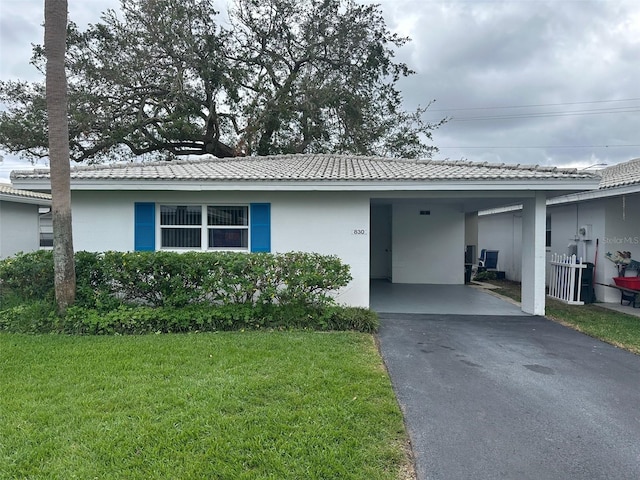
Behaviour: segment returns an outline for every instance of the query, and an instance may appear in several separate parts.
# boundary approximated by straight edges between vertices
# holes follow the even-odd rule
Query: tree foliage
[[[69,25],[67,65],[69,84],[71,157],[77,161],[99,161],[129,154],[155,154],[168,158],[192,154],[213,154],[220,157],[243,155],[316,152],[415,157],[428,157],[436,149],[428,144],[432,130],[442,123],[432,124],[422,121],[425,108],[405,112],[397,82],[412,72],[407,65],[394,59],[395,51],[408,41],[388,30],[378,5],[360,5],[351,0],[234,0],[226,18],[214,9],[213,0],[122,0],[121,11],[105,11],[100,22],[81,32],[74,24]],[[33,158],[47,156],[43,85],[23,82],[0,82],[0,100],[10,107],[0,115],[0,143],[6,150]],[[33,63],[42,70],[43,49],[35,46]]]

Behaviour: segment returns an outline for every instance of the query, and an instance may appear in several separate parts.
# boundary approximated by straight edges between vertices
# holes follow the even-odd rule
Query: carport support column
[[[546,255],[545,251],[546,219],[546,195],[542,192],[535,192],[535,197],[527,199],[523,202],[522,225],[522,281],[521,285],[522,311],[530,314],[545,315],[545,277]]]

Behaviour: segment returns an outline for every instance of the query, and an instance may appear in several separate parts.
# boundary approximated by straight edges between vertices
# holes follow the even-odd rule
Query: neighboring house
[[[523,311],[538,314],[544,313],[544,234],[545,202],[548,197],[596,188],[599,178],[593,174],[564,169],[465,162],[408,160],[313,154],[222,159],[210,158],[170,162],[79,167],[72,169],[71,178],[74,244],[76,250],[173,250],[307,251],[336,255],[350,265],[353,281],[338,294],[338,302],[368,307],[370,278],[385,278],[395,283],[442,284],[464,284],[464,246],[475,238],[475,230],[469,236],[467,223],[475,221],[475,211],[523,202],[525,215],[522,260],[530,273],[523,278]],[[49,170],[15,171],[11,177],[15,186],[39,190],[49,189]]]
[[[640,158],[599,170],[601,178],[598,190],[571,194],[549,199],[547,203],[547,264],[552,253],[565,254],[575,253],[585,261],[595,264],[596,297],[598,301],[615,302],[620,300],[619,292],[602,284],[612,284],[612,277],[618,275],[616,265],[604,257],[609,252],[613,254],[617,251],[630,252],[632,259],[640,261]],[[480,248],[489,248],[499,250],[499,268],[505,271],[508,279],[520,280],[522,276],[519,259],[520,255],[522,211],[519,206],[497,209],[480,212],[478,220],[478,236]]]
[[[26,252],[38,250],[40,245],[39,207],[51,205],[51,196],[48,194],[16,189],[6,184],[0,184],[0,259],[5,258],[19,252]]]

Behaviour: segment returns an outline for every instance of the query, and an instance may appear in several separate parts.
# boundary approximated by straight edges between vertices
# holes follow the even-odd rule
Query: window
[[[242,205],[201,205],[157,204],[153,202],[134,202],[134,224],[133,247],[135,251],[154,251],[159,248],[169,250],[225,250],[263,252],[271,252],[271,203],[254,203]]]
[[[546,242],[546,247],[549,248],[551,247],[551,217],[549,214],[546,218],[546,237],[545,244]]]
[[[162,248],[201,248],[202,226],[202,206],[194,206],[162,205],[160,209],[161,241]]]
[[[248,207],[244,206],[207,206],[207,213],[208,235],[208,248],[223,248],[244,249],[248,249]]]
[[[53,247],[53,233],[51,232],[40,232],[40,248],[48,248]]]
[[[170,249],[215,249],[248,250],[249,244],[249,211],[248,206],[233,206],[173,205],[160,205],[160,212],[161,248]]]

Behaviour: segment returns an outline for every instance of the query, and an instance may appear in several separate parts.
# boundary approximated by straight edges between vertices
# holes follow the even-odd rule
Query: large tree
[[[106,11],[101,22],[82,32],[72,25],[69,29],[67,67],[69,75],[71,157],[76,161],[112,159],[120,154],[157,154],[170,158],[181,155],[210,153],[220,157],[283,153],[328,152],[427,158],[436,149],[428,144],[432,130],[439,125],[422,121],[423,108],[405,112],[397,81],[413,72],[403,63],[394,60],[394,52],[408,40],[389,32],[378,5],[358,5],[352,0],[235,0],[226,19],[220,19],[211,0],[122,0],[120,12]],[[42,86],[22,82],[1,82],[0,98],[10,109],[0,114],[0,145],[9,151],[33,158],[47,156]],[[35,47],[33,63],[42,67],[43,49]]]
[[[69,135],[67,109],[67,86],[65,68],[65,43],[67,27],[67,0],[45,0],[45,36],[46,68],[46,107],[48,123],[48,141],[50,161],[54,250],[54,272],[55,294],[58,310],[62,312],[75,301],[76,282],[73,250],[70,187]]]

